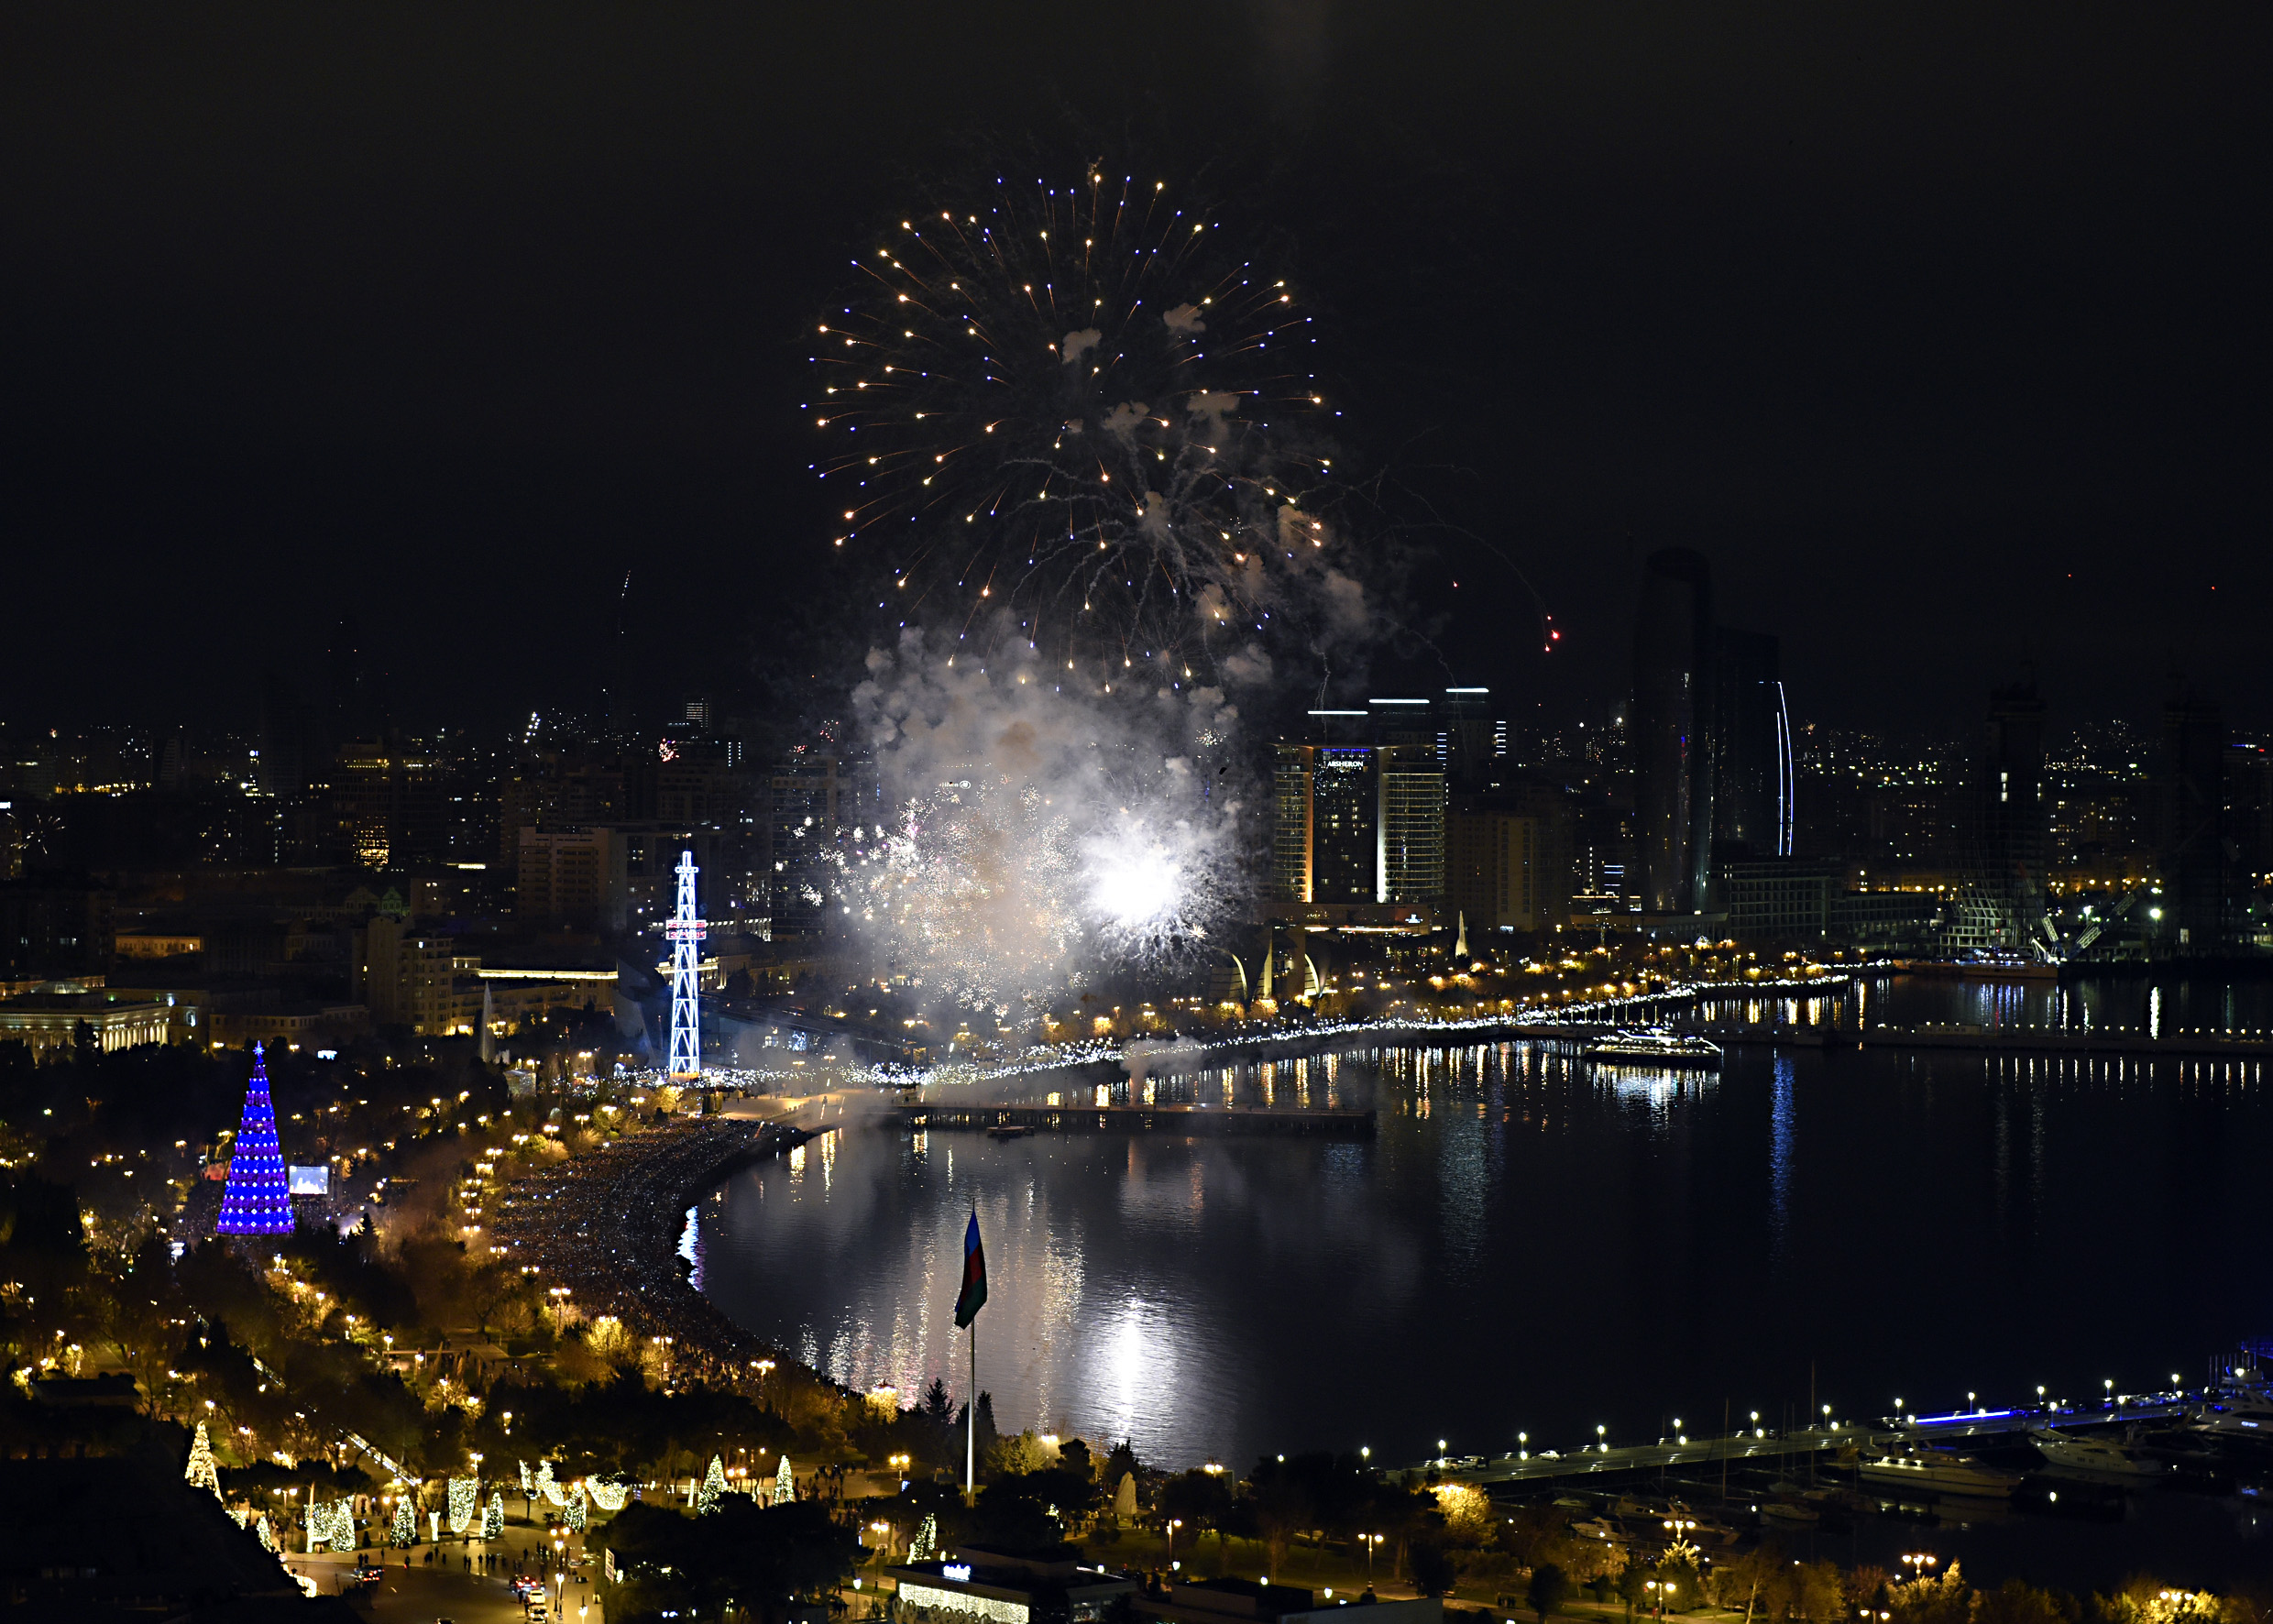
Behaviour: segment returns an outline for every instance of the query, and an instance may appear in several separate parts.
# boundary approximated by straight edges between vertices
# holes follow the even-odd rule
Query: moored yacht
[[[2178,1470],[2175,1464],[2155,1459],[2114,1442],[2066,1433],[2048,1428],[2030,1430],[2029,1441],[2050,1465],[2063,1469],[2142,1478],[2161,1477]]]
[[[2001,1471],[1972,1457],[1938,1450],[1923,1450],[1906,1454],[1894,1454],[1863,1461],[1856,1467],[1859,1479],[1865,1484],[1886,1487],[1931,1488],[1946,1493],[1990,1496],[2007,1496],[2024,1481],[2019,1475]]]

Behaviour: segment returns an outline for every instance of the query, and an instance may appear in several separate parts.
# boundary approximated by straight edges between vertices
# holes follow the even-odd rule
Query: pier
[[[1788,1432],[1747,1431],[1722,1437],[1695,1437],[1671,1443],[1588,1447],[1566,1454],[1538,1450],[1485,1459],[1470,1456],[1421,1461],[1407,1469],[1413,1473],[1435,1472],[1441,1479],[1486,1486],[1635,1472],[1718,1466],[1724,1463],[1803,1462],[1811,1455],[1836,1454],[1850,1449],[1881,1454],[1905,1448],[1957,1447],[1965,1440],[1989,1441],[2016,1436],[2032,1428],[2073,1429],[2182,1419],[2208,1395],[2171,1393],[2130,1397],[2100,1405],[1975,1410],[1914,1418],[1889,1418],[1795,1429]]]
[[[1372,1137],[1377,1125],[1374,1111],[1277,1109],[1185,1104],[1077,1106],[1001,1104],[917,1104],[894,1107],[885,1115],[910,1131],[942,1130],[1083,1132],[1155,1132],[1184,1135],[1314,1136],[1346,1138]]]

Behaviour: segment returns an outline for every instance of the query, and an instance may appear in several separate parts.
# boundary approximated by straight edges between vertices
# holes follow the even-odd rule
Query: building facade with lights
[[[955,1560],[914,1563],[884,1570],[897,1587],[899,1616],[939,1624],[1090,1624],[1104,1618],[1117,1599],[1138,1594],[1135,1582],[1072,1561],[1037,1559],[972,1548],[961,1551]]]

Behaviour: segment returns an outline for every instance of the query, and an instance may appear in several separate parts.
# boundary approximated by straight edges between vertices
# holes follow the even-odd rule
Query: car
[[[358,1564],[351,1572],[352,1582],[367,1586],[379,1585],[383,1576],[384,1569],[374,1564]]]

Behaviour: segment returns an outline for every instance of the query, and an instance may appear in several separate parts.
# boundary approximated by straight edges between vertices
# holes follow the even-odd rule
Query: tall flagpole
[[[970,1328],[970,1399],[968,1406],[966,1493],[967,1501],[975,1497],[975,1432],[977,1396],[975,1369],[976,1317],[974,1313]]]

